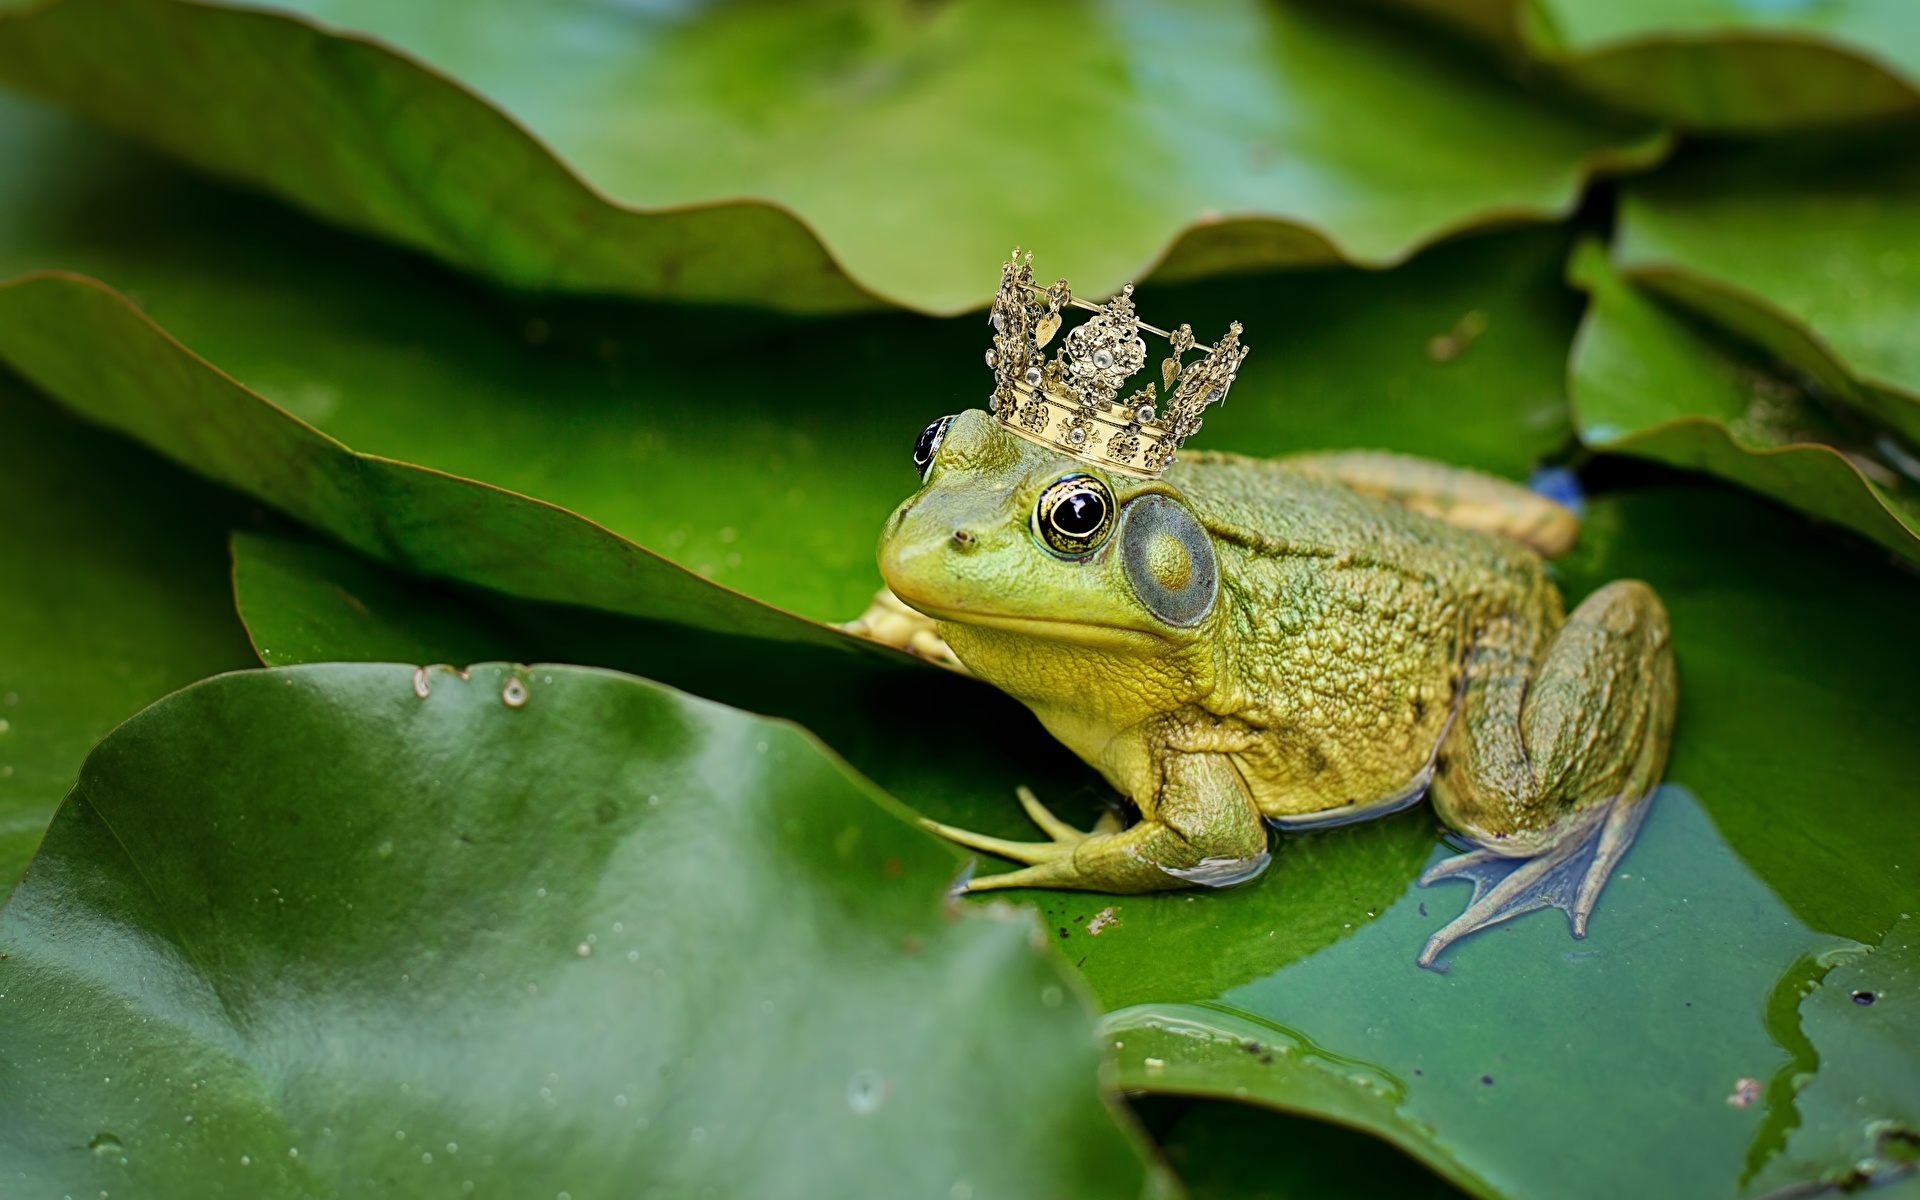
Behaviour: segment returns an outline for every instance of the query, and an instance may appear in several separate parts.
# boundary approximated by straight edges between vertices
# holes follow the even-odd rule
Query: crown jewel
[[[1134,312],[1131,283],[1104,306],[1074,297],[1065,279],[1045,288],[1034,283],[1030,253],[1023,258],[1017,248],[1006,265],[990,315],[995,337],[985,359],[997,378],[990,406],[997,420],[1020,436],[1094,465],[1138,478],[1157,478],[1183,442],[1200,428],[1203,410],[1223,400],[1249,350],[1238,343],[1242,327],[1237,321],[1213,347],[1199,345],[1187,324],[1168,332],[1140,322]],[[1142,330],[1167,339],[1171,353],[1161,363],[1160,379],[1122,397],[1127,382],[1147,365],[1148,353]],[[1061,310],[1071,306],[1095,314],[1065,335],[1051,360],[1043,353],[1062,326]],[[1203,357],[1183,363],[1184,354],[1198,348]]]

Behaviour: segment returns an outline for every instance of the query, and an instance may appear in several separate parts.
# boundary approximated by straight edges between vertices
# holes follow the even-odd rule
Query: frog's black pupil
[[[1071,537],[1082,538],[1089,537],[1099,530],[1106,517],[1106,503],[1099,494],[1090,490],[1071,492],[1057,504],[1051,516],[1052,523],[1063,533]]]
[[[937,450],[945,429],[951,418],[944,417],[927,426],[919,436],[913,449],[913,459],[915,467],[923,471],[927,468]]]

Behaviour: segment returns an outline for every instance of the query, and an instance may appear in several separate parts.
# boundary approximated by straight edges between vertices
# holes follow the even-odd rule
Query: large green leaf
[[[1914,166],[1920,127],[1909,122],[1865,135],[1812,137],[1697,152],[1670,173],[1625,192],[1616,260],[1626,273],[1772,352],[1840,398],[1877,416],[1920,445],[1920,352],[1909,333],[1920,316],[1920,170]]]
[[[1348,935],[1261,978],[1218,990],[1177,987],[1166,963],[1236,952],[1273,928],[1242,894],[1118,898],[1036,894],[1049,926],[1074,930],[1065,945],[1099,995],[1136,1002],[1107,1019],[1124,1080],[1134,1087],[1240,1097],[1332,1118],[1385,1136],[1472,1192],[1511,1197],[1736,1194],[1767,1109],[1727,1103],[1741,1079],[1765,1080],[1790,1059],[1762,1017],[1779,978],[1845,939],[1874,942],[1903,914],[1920,910],[1920,882],[1908,798],[1920,748],[1907,733],[1920,719],[1912,685],[1920,650],[1895,634],[1920,599],[1920,582],[1738,493],[1703,488],[1606,497],[1594,503],[1581,548],[1561,567],[1574,596],[1616,576],[1648,579],[1671,610],[1683,689],[1678,734],[1666,789],[1581,943],[1549,912],[1464,942],[1445,976],[1412,965],[1419,946],[1465,899],[1453,888],[1409,888],[1380,903],[1356,887]],[[1141,1004],[1130,982],[1142,975],[1165,981],[1157,999]],[[1114,919],[1096,938],[1084,935],[1086,917],[1109,905]],[[1286,882],[1284,856],[1269,875]]]
[[[1804,382],[1782,376],[1772,362],[1676,313],[1619,275],[1598,245],[1586,243],[1577,251],[1572,274],[1590,291],[1592,303],[1573,353],[1570,378],[1581,437],[1596,448],[1623,451],[1712,472],[1864,533],[1910,559],[1920,560],[1920,477],[1897,432],[1845,408],[1819,402]]]
[[[228,527],[247,520],[243,504],[111,435],[84,426],[0,371],[0,618],[0,897],[13,888],[87,751],[115,725],[165,693],[218,672],[253,665],[229,598],[223,548]]]
[[[1905,0],[1385,0],[1448,21],[1506,49],[1550,62],[1575,83],[1620,107],[1705,130],[1736,132],[1771,131],[1920,111],[1920,14]]]
[[[142,311],[232,379],[178,350],[112,297],[69,280],[27,279],[0,293],[0,353],[66,401],[375,554],[515,593],[660,616],[700,609],[711,626],[776,629],[726,595],[607,537],[607,529],[728,586],[815,618],[843,620],[859,612],[880,583],[872,551],[881,522],[915,483],[908,450],[926,421],[985,401],[984,329],[977,319],[938,321],[897,315],[835,321],[779,321],[604,302],[511,307],[406,255],[362,246],[256,199],[235,195],[28,104],[0,107],[0,275],[49,268],[84,271],[136,297]],[[1309,271],[1143,291],[1144,312],[1211,330],[1241,318],[1255,350],[1227,409],[1208,422],[1206,442],[1255,453],[1366,445],[1423,453],[1518,477],[1568,436],[1562,377],[1578,303],[1558,279],[1563,234],[1540,230],[1455,241],[1391,272]],[[348,455],[257,399],[261,396],[363,452],[482,481],[582,513],[598,530],[504,495]],[[381,507],[395,487],[434,510]],[[655,600],[636,601],[642,562]],[[508,527],[540,518],[533,534]]]
[[[899,0],[670,6],[325,0],[256,9],[178,0],[9,0],[0,28],[0,78],[65,102],[213,170],[262,184],[329,218],[394,238],[518,285],[821,311],[873,303],[861,290],[922,311],[953,312],[982,304],[1012,243],[1038,248],[1042,269],[1103,295],[1164,258],[1171,274],[1345,260],[1380,266],[1461,227],[1568,212],[1592,169],[1647,164],[1664,150],[1662,138],[1525,91],[1444,46],[1320,5],[1250,1],[1044,6],[977,0],[929,9]],[[804,220],[852,282],[835,281]]]
[[[5,997],[0,1006],[0,1132],[11,1189],[23,1194],[536,1196],[664,1194],[1138,1196],[1146,1177],[1140,1157],[1097,1094],[1097,1049],[1082,1005],[1025,919],[953,919],[939,900],[957,861],[802,733],[607,671],[494,665],[434,676],[423,698],[403,665],[339,665],[228,675],[171,696],[120,728],[91,758],[0,925]]]

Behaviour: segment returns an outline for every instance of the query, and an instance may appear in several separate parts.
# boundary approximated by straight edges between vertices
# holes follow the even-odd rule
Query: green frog
[[[1018,843],[929,822],[929,829],[960,844],[1023,865],[968,881],[966,889],[1061,888],[1124,894],[1243,882],[1268,865],[1269,830],[1310,831],[1388,814],[1430,797],[1439,817],[1472,848],[1429,869],[1421,883],[1463,877],[1475,886],[1464,912],[1429,939],[1417,961],[1433,967],[1450,944],[1481,928],[1548,905],[1563,908],[1581,938],[1603,887],[1634,837],[1667,759],[1677,691],[1667,616],[1655,592],[1641,581],[1613,581],[1568,613],[1543,559],[1570,547],[1578,526],[1573,512],[1517,485],[1464,469],[1381,451],[1306,455],[1273,460],[1183,450],[1158,478],[1136,478],[1061,454],[975,409],[930,426],[916,451],[924,483],[885,523],[878,558],[890,594],[871,624],[934,658],[946,655],[1026,704],[1054,736],[1099,771],[1138,813],[1081,830],[1060,819],[1024,788],[1018,798],[1046,840]]]

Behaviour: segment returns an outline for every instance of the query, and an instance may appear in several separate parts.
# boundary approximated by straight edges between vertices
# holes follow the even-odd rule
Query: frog
[[[1552,905],[1582,939],[1602,891],[1637,834],[1668,761],[1678,692],[1668,615],[1653,587],[1633,579],[1605,583],[1568,612],[1548,560],[1574,544],[1580,521],[1570,508],[1504,478],[1389,451],[1330,451],[1269,458],[1183,449],[1157,478],[1136,478],[1052,449],[973,408],[929,425],[914,450],[922,485],[885,520],[877,552],[892,627],[1025,705],[1052,736],[1097,771],[1126,803],[1084,830],[1058,817],[1026,787],[1015,793],[1042,839],[1013,841],[922,819],[929,832],[1016,867],[964,879],[966,893],[1025,887],[1130,894],[1242,884],[1267,870],[1273,840],[1430,805],[1458,850],[1419,877],[1423,887],[1454,878],[1473,883],[1471,900],[1417,952],[1418,965],[1445,970],[1441,955],[1472,932]]]

